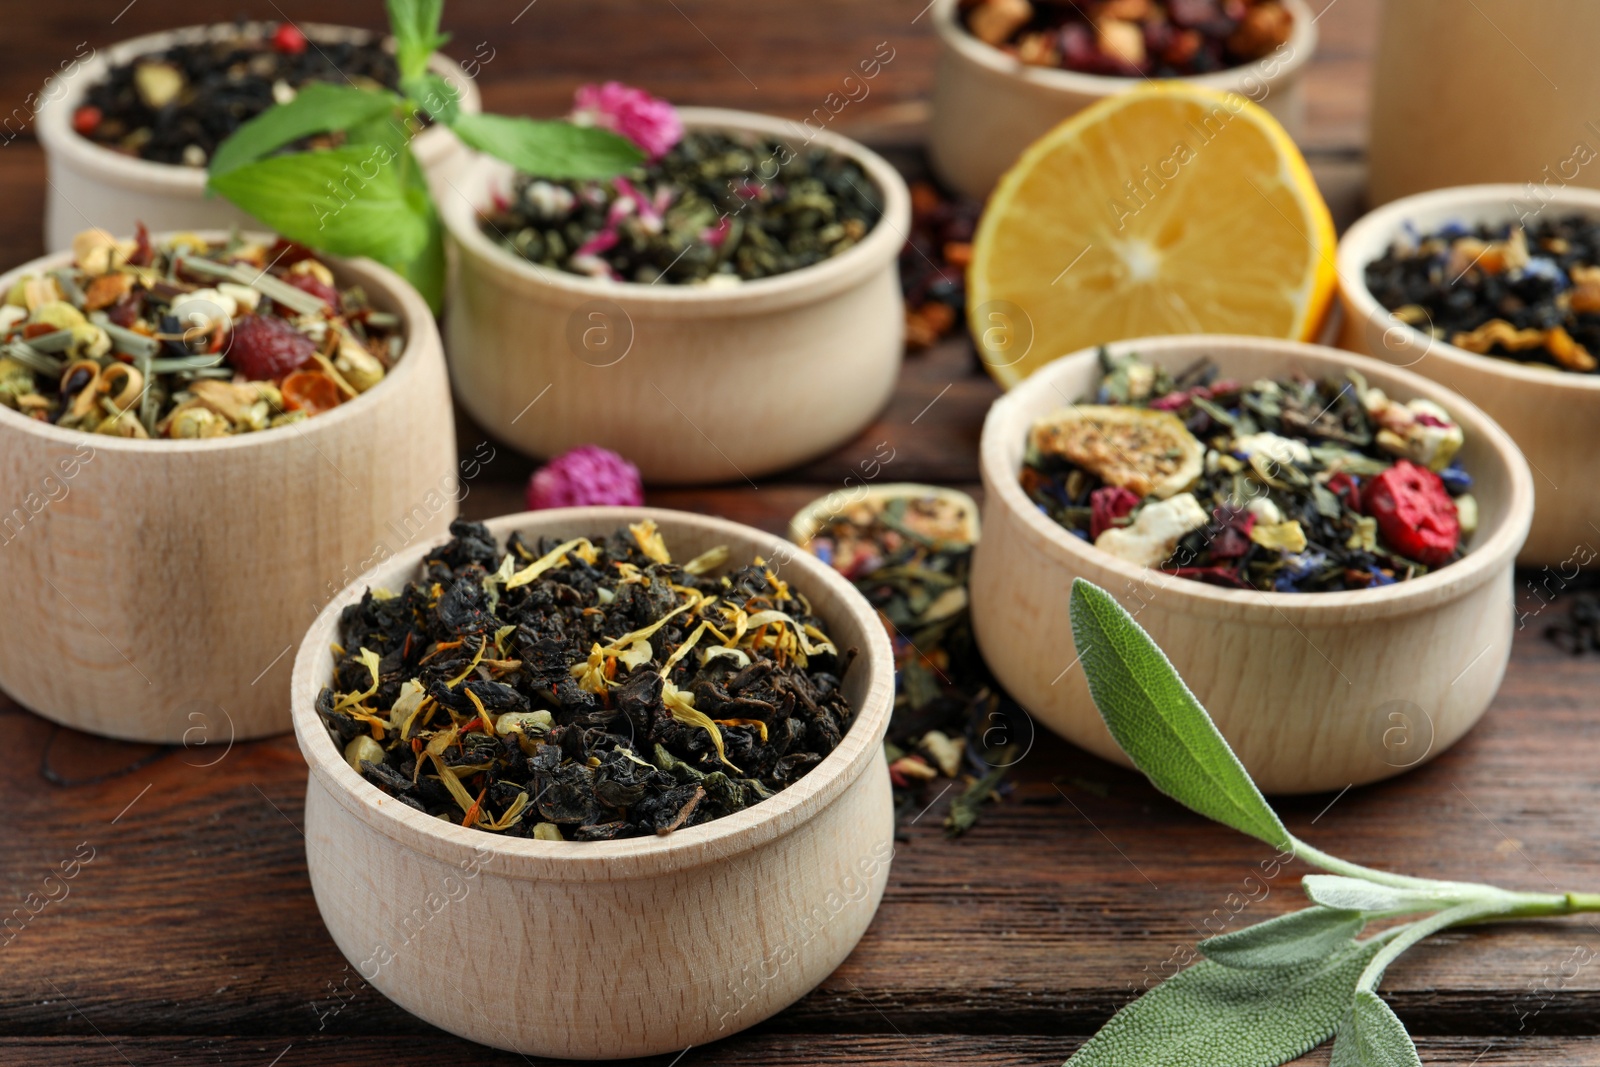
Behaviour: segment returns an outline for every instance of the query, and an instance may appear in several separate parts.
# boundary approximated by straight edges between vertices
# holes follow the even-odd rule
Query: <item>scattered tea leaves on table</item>
[[[596,840],[675,832],[757,804],[803,777],[836,747],[856,715],[839,688],[857,652],[835,648],[807,601],[759,560],[714,576],[720,557],[711,553],[679,565],[653,522],[645,520],[598,540],[510,537],[502,550],[484,526],[457,520],[451,541],[430,552],[417,579],[398,592],[372,589],[342,613],[333,684],[321,691],[316,707],[336,742],[369,782],[413,808],[461,825],[511,836]]]

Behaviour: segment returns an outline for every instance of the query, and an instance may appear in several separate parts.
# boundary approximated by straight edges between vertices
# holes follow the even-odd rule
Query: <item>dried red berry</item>
[[[1394,466],[1372,478],[1361,494],[1368,514],[1376,520],[1383,539],[1402,556],[1432,566],[1438,566],[1450,561],[1459,543],[1460,527],[1456,505],[1436,473],[1402,458]]]
[[[335,311],[339,310],[339,294],[337,290],[309,273],[291,273],[282,278],[290,285],[319,298]]]
[[[304,53],[308,46],[307,38],[297,27],[290,23],[286,22],[278,26],[271,39],[271,45],[274,50],[285,54],[296,55]]]
[[[101,109],[91,105],[85,105],[76,109],[72,118],[72,126],[75,132],[86,137],[92,135],[102,122],[103,116]]]
[[[312,340],[279,317],[246,313],[234,320],[227,350],[227,362],[250,380],[278,379],[308,362],[316,348]]]
[[[1140,498],[1130,490],[1119,486],[1104,486],[1091,492],[1089,499],[1091,511],[1091,522],[1090,537],[1091,541],[1098,538],[1102,532],[1115,526],[1139,504]]]

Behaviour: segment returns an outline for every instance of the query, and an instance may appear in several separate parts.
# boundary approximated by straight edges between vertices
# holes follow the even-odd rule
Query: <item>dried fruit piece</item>
[[[1168,412],[1118,406],[1076,405],[1036,421],[1030,432],[1030,445],[1040,456],[1060,456],[1100,477],[1106,484],[1127,489],[1141,497],[1168,498],[1190,487],[1202,472],[1204,448],[1177,417]]]
[[[102,110],[89,104],[76,109],[72,118],[72,126],[75,132],[83,136],[88,136],[99,126],[103,116]]]
[[[1107,530],[1094,540],[1095,547],[1139,566],[1150,568],[1158,567],[1171,557],[1179,542],[1184,536],[1207,525],[1210,517],[1191,493],[1183,493],[1169,499],[1150,503],[1139,510],[1132,525]]]
[[[1018,30],[1027,24],[1033,16],[1033,8],[1029,0],[986,0],[968,14],[968,25],[974,36],[988,44],[997,46],[1005,42]]]
[[[235,319],[227,349],[227,362],[248,378],[255,380],[277,379],[298,368],[310,359],[316,348],[311,339],[280,318],[249,313]]]
[[[308,416],[315,416],[338,406],[342,400],[337,385],[322,370],[302,370],[290,374],[284,381],[281,388],[284,407],[288,410],[304,411]]]
[[[1372,478],[1361,494],[1366,510],[1377,522],[1382,536],[1403,556],[1431,566],[1438,566],[1448,562],[1457,550],[1461,531],[1457,507],[1438,475],[1407,460],[1400,460],[1394,466]]]
[[[305,52],[308,45],[307,37],[292,23],[285,22],[278,26],[271,39],[271,43],[274,50],[284,54],[297,55]]]

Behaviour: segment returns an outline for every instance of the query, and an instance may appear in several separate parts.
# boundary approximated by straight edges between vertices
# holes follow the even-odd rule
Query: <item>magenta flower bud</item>
[[[679,116],[671,104],[642,90],[611,81],[598,85],[585,85],[576,90],[572,120],[577,123],[610,130],[634,142],[652,160],[659,159],[681,140],[684,130]]]
[[[637,506],[643,504],[643,488],[638,468],[619,455],[596,445],[583,445],[557,456],[534,473],[527,486],[526,503],[530,510],[589,505],[612,505]]]

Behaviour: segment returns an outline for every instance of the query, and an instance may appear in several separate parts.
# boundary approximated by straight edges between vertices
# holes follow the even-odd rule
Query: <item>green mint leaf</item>
[[[1294,849],[1294,840],[1254,783],[1230,747],[1159,648],[1125,610],[1105,591],[1080,578],[1074,581],[1071,596],[1071,621],[1076,647],[1087,675],[1090,692],[1115,741],[1158,789],[1194,811],[1284,851]]]
[[[1331,1056],[1330,1067],[1421,1067],[1420,1056],[1403,1025],[1386,1002],[1372,992],[1363,990],[1356,993],[1349,1016],[1340,1024]]]
[[[389,144],[360,144],[323,151],[272,157],[235,168],[211,179],[211,188],[286,238],[337,256],[368,256],[406,275],[436,305],[441,295],[439,285],[432,294],[423,285],[433,285],[430,247],[438,242],[436,219],[426,185],[408,149],[396,151]]]
[[[209,165],[209,173],[214,176],[262,158],[289,144],[316,133],[344,131],[379,118],[395,109],[399,101],[390,93],[325,83],[313,83],[303,88],[289,103],[275,106],[243,124],[219,146]]]
[[[1346,944],[1365,927],[1365,919],[1360,911],[1335,909],[1318,906],[1291,913],[1240,930],[1201,941],[1197,947],[1210,960],[1234,969],[1275,969],[1299,965],[1323,958]]]
[[[469,146],[509,163],[522,172],[541,177],[562,180],[603,179],[623,173],[644,160],[643,152],[627,139],[609,131],[569,123],[497,115],[459,113],[449,127]]]
[[[431,71],[401,80],[401,90],[414,103],[437,121],[449,125],[455,121],[459,113],[460,91],[442,76]]]
[[[1307,875],[1302,880],[1302,888],[1312,901],[1329,908],[1346,909],[1372,913],[1395,913],[1432,912],[1463,903],[1464,897],[1475,900],[1487,898],[1494,890],[1483,887],[1460,886],[1450,883],[1440,883],[1437,888],[1404,888],[1379,884],[1361,879],[1336,875]]]
[[[1330,1037],[1347,1012],[1359,974],[1381,946],[1348,942],[1323,959],[1282,970],[1237,970],[1207,960],[1190,967],[1121,1010],[1066,1062],[1071,1067],[1277,1067],[1307,1052]]]
[[[449,40],[449,36],[440,34],[439,27],[442,14],[443,0],[387,0],[386,4],[391,28],[395,37],[397,66],[402,79],[410,79],[423,74],[432,55]]]

